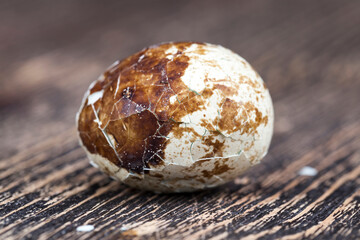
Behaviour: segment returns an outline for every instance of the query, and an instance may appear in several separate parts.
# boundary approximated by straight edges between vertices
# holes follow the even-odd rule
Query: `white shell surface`
[[[189,92],[197,94],[196,98],[201,100],[202,107],[176,119],[177,125],[165,135],[166,141],[158,157],[164,162],[159,165],[144,165],[144,172],[138,173],[122,167],[98,153],[92,152],[80,141],[92,163],[111,176],[132,187],[159,192],[187,192],[217,186],[232,180],[252,166],[259,163],[268,151],[273,131],[274,112],[270,95],[261,78],[243,58],[229,50],[218,45],[192,43],[180,53],[188,57],[188,64],[180,79],[187,87]],[[98,90],[90,95],[90,89],[85,97],[80,112],[84,110],[84,105],[92,105],[101,98],[104,90]],[[171,60],[178,50],[176,43],[165,51],[166,58]],[[186,98],[186,94],[176,94],[169,99],[171,105],[178,101],[182,102]],[[99,125],[102,133],[108,135],[105,139],[113,139],[117,137],[107,132],[106,127]],[[210,96],[204,96],[207,90],[211,91]],[[112,145],[116,145],[116,141],[112,140]],[[93,106],[94,114],[97,110]],[[101,118],[96,120],[102,122]]]

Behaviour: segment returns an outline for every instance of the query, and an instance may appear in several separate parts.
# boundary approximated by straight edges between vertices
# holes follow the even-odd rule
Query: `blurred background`
[[[124,224],[137,224],[154,227],[156,232],[139,230],[145,239],[162,237],[171,239],[216,237],[234,239],[249,235],[250,240],[262,235],[265,240],[289,235],[293,239],[320,234],[340,239],[350,239],[359,236],[360,178],[360,1],[344,0],[254,0],[244,1],[228,0],[178,1],[162,0],[86,1],[0,0],[0,235],[2,239],[38,238],[43,239],[66,237],[70,239],[79,238],[76,227],[85,224],[92,224],[96,227],[91,236],[100,239],[117,239],[124,236]],[[269,89],[275,106],[275,130],[270,150],[263,162],[232,182],[218,189],[186,195],[159,196],[130,189],[116,183],[89,165],[84,152],[79,146],[76,135],[75,116],[87,87],[115,60],[122,59],[150,45],[162,42],[187,40],[200,41],[223,45],[247,59],[263,78]],[[319,174],[313,177],[299,176],[298,171],[306,165],[314,167]],[[85,240],[91,235],[81,235]]]
[[[267,83],[275,103],[277,120],[276,133],[283,133],[289,130],[298,122],[292,118],[292,111],[302,111],[298,107],[302,108],[311,106],[314,101],[327,101],[324,95],[329,89],[351,87],[355,78],[359,79],[360,57],[359,53],[360,39],[360,30],[359,3],[355,1],[288,1],[284,0],[270,1],[233,1],[229,0],[217,1],[168,1],[164,0],[146,1],[14,1],[1,0],[0,5],[0,126],[1,135],[0,158],[9,157],[23,148],[68,129],[74,127],[74,117],[88,85],[102,73],[104,69],[116,60],[121,59],[149,45],[161,42],[191,40],[220,44],[235,51],[251,63]],[[298,95],[305,90],[308,96],[306,100],[292,104],[290,96]],[[345,103],[345,96],[337,101],[344,101],[344,106],[355,102]],[[309,118],[321,117],[319,112]],[[312,87],[320,82],[322,87]]]
[[[345,121],[350,106],[358,107],[359,99],[358,95],[360,60],[360,30],[359,3],[355,1],[233,1],[229,0],[219,1],[129,1],[4,1],[0,1],[0,128],[1,132],[0,157],[4,158],[9,157],[23,148],[74,127],[74,117],[88,85],[102,73],[104,69],[116,60],[121,59],[149,45],[161,42],[191,40],[220,44],[231,49],[245,58],[255,67],[267,84],[274,100],[276,112],[276,134],[283,134],[291,130],[296,124],[316,124],[308,130],[314,135],[321,127],[320,135]],[[328,124],[312,119],[321,117],[322,112],[331,105],[335,98],[338,103],[336,107],[328,111],[341,111],[334,120]],[[314,106],[314,103],[323,104],[325,109],[318,104],[316,113],[306,117],[301,115],[302,109]],[[292,96],[298,98],[296,102],[287,101]],[[326,117],[323,121],[332,121]]]

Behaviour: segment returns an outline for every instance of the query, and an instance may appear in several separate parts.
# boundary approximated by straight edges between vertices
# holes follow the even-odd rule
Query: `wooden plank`
[[[65,1],[46,3],[42,1],[4,1],[0,3],[0,81],[0,233],[0,239],[115,239],[274,239],[278,238],[291,239],[360,239],[360,70],[360,20],[359,15],[360,3],[356,1],[220,1],[154,1],[113,1],[106,4],[95,1]],[[74,119],[83,94],[90,83],[113,61],[126,56],[148,45],[162,41],[187,39],[219,43],[239,53],[251,62],[265,80],[273,97],[276,115],[275,130],[271,148],[263,162],[232,182],[216,189],[190,194],[157,195],[128,188],[108,178],[90,165],[77,140]],[[296,173],[304,166],[311,166],[319,170],[316,176],[300,176]],[[76,227],[87,224],[95,226],[91,232],[77,232]]]

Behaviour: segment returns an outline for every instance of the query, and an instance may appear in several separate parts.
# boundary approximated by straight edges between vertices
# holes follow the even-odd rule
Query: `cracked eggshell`
[[[272,137],[274,113],[270,94],[263,81],[253,68],[240,56],[221,46],[204,43],[182,42],[163,44],[149,47],[121,61],[116,62],[92,84],[84,97],[82,105],[77,116],[77,120],[80,142],[92,164],[110,176],[132,187],[159,192],[187,192],[216,186],[232,180],[252,166],[260,162],[267,152]]]

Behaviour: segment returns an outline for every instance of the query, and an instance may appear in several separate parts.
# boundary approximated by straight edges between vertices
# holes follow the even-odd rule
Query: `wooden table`
[[[283,237],[287,239],[360,239],[360,12],[360,1],[285,1],[230,1],[67,1],[9,1],[0,1],[0,142],[0,239],[240,239],[273,239]],[[169,40],[194,40],[222,44],[243,56],[255,67],[266,82],[273,98],[276,116],[274,136],[270,150],[263,162],[232,182],[216,189],[190,194],[157,195],[128,188],[113,181],[90,165],[78,143],[74,119],[84,93],[90,83],[112,62],[125,57],[148,45]],[[310,166],[318,170],[317,176],[299,176],[298,171],[305,166]],[[82,225],[94,225],[91,232],[80,232],[75,229]]]

